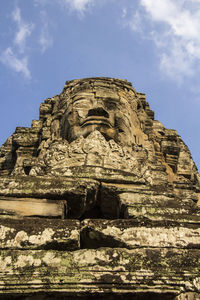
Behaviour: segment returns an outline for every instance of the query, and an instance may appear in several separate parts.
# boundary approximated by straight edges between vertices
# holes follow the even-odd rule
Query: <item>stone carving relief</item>
[[[31,128],[17,127],[15,133],[4,143],[0,149],[0,298],[32,299],[40,296],[45,299],[131,299],[199,299],[200,291],[199,280],[200,206],[200,181],[198,172],[189,150],[175,130],[165,128],[160,122],[154,119],[154,113],[150,108],[144,94],[136,92],[130,83],[125,80],[106,78],[89,78],[84,79],[68,81],[60,95],[47,99],[41,104],[39,120],[33,120]]]
[[[24,128],[18,127],[15,132],[1,148],[0,173],[4,174],[38,176],[59,174],[67,176],[73,173],[71,169],[79,167],[84,172],[83,167],[96,167],[101,168],[101,173],[106,173],[108,169],[126,172],[130,172],[135,176],[144,180],[151,185],[157,185],[160,177],[162,183],[192,180],[197,183],[199,179],[198,172],[187,147],[182,141],[175,130],[166,129],[162,124],[154,119],[154,114],[150,109],[144,95],[135,91],[130,83],[124,80],[105,78],[92,78],[88,79],[76,80],[67,82],[61,94],[46,100],[40,107],[40,121],[33,121],[31,128]],[[93,177],[98,178],[99,170]]]
[[[116,91],[116,93],[110,93],[103,92],[97,90],[95,93],[89,93],[80,92],[75,95],[72,99],[68,100],[66,111],[65,111],[61,121],[61,135],[70,142],[81,136],[86,137],[93,131],[97,130],[108,140],[112,139],[122,145],[126,145],[131,146],[134,142],[134,130],[136,126],[139,128],[139,121],[137,115],[134,113],[128,100],[125,96],[121,98]]]

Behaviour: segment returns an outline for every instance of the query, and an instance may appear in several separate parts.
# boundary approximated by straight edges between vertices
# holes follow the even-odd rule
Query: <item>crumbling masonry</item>
[[[41,104],[39,120],[33,120],[31,128],[17,127],[15,133],[0,147],[0,299],[164,299],[200,299],[200,212],[198,204],[200,200],[200,177],[189,150],[175,130],[167,129],[158,121],[154,119],[154,113],[150,108],[144,94],[136,92],[130,83],[124,80],[101,77],[67,81],[61,94],[46,100]]]

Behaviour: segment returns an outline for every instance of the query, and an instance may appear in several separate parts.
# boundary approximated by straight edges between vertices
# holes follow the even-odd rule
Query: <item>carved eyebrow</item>
[[[74,100],[73,98],[72,103],[72,104],[76,103],[76,102],[84,100],[87,101],[91,101],[91,98],[89,98],[89,99],[82,96],[82,97],[79,98]]]
[[[105,101],[108,102],[112,102],[119,103],[120,101],[118,99],[109,97],[110,98],[105,98]]]

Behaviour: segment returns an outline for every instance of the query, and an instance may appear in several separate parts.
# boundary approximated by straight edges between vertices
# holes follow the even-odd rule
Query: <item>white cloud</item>
[[[17,26],[14,38],[12,42],[13,46],[10,46],[1,53],[0,54],[0,62],[14,71],[23,74],[24,78],[29,79],[31,79],[31,75],[30,71],[28,67],[28,57],[25,53],[26,47],[26,42],[27,38],[31,35],[34,25],[31,23],[26,23],[22,20],[20,8],[16,7],[12,13],[12,18],[14,22],[15,22]],[[23,53],[23,58],[22,56]]]
[[[19,49],[22,54],[25,50],[26,44],[26,40],[31,34],[34,28],[34,25],[31,23],[26,23],[22,20],[21,13],[19,7],[16,7],[12,14],[12,17],[15,22],[16,22],[18,29],[15,35],[14,42],[19,48]]]
[[[188,9],[184,9],[183,4],[188,1],[181,1],[173,2],[170,0],[141,0],[141,3],[150,15],[153,21],[164,22],[169,26],[172,34],[176,36],[182,37],[185,39],[199,39],[199,31],[200,27],[199,12],[193,13]],[[199,9],[200,11],[200,6]]]
[[[46,14],[45,11],[41,11],[40,13],[40,17],[42,21],[42,28],[40,33],[39,42],[39,43],[41,47],[41,52],[44,53],[47,49],[53,45],[53,39],[49,32],[48,26],[49,28],[49,22]]]
[[[76,10],[81,13],[84,13],[87,8],[93,3],[93,0],[60,0],[61,3],[69,5],[71,9]]]
[[[123,8],[122,9],[122,16],[120,17],[125,18],[127,15],[127,8],[125,7]]]
[[[29,70],[28,67],[28,61],[27,57],[21,58],[22,59],[17,58],[16,54],[14,53],[13,52],[12,48],[8,47],[1,55],[0,57],[0,61],[4,64],[9,67],[14,71],[18,73],[22,73],[26,79],[31,79],[31,75]]]
[[[180,81],[185,76],[192,76],[195,71],[195,67],[200,61],[200,0],[140,0],[140,4],[139,8],[128,22],[129,27],[134,31],[143,32],[143,38],[147,38],[153,40],[159,52],[160,62],[160,67],[163,72],[174,79]]]
[[[53,0],[55,1],[49,0],[35,0],[35,4],[37,5],[41,5],[54,4],[56,3],[62,7],[68,8],[74,11],[76,11],[81,15],[83,15],[86,11],[88,9],[93,5],[95,0]]]
[[[181,83],[183,78],[183,75],[192,76],[194,73],[193,64],[193,60],[192,58],[187,56],[184,50],[184,48],[179,45],[174,41],[174,43],[169,53],[165,52],[164,51],[161,55],[160,64],[160,68],[165,74],[174,79],[179,83]]]
[[[128,22],[128,24],[131,29],[131,30],[139,32],[142,32],[143,28],[143,24],[142,20],[141,15],[137,10],[132,16],[132,17]]]
[[[44,29],[43,28],[40,34],[39,43],[41,47],[41,52],[44,53],[47,49],[53,45],[53,40],[48,31]]]

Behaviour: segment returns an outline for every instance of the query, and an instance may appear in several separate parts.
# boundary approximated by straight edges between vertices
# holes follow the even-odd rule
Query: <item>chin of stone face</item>
[[[162,123],[154,119],[154,114],[145,98],[145,94],[136,91],[130,82],[120,79],[99,77],[67,81],[61,94],[47,99],[40,105],[40,112],[38,120],[33,120],[31,127],[17,127],[15,131],[0,148],[0,299],[161,299],[200,299],[199,251],[200,239],[200,214],[199,210],[200,194],[200,179],[199,174],[188,148],[175,130],[165,128]]]

